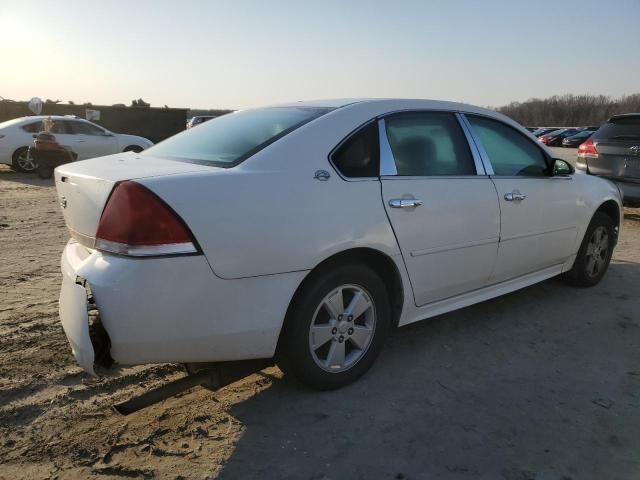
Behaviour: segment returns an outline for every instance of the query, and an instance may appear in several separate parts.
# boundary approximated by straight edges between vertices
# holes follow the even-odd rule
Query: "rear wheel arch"
[[[620,207],[616,201],[610,199],[602,203],[594,213],[593,218],[596,214],[600,212],[605,214],[611,218],[615,227],[616,239],[617,241],[617,233],[620,226]]]
[[[404,302],[404,289],[401,275],[394,261],[387,255],[378,250],[370,248],[355,248],[339,252],[327,258],[314,267],[305,277],[296,290],[289,303],[278,341],[277,351],[287,322],[291,320],[290,312],[295,301],[309,285],[326,272],[337,266],[352,264],[364,265],[375,271],[386,286],[392,311],[392,325],[397,326],[401,315]]]

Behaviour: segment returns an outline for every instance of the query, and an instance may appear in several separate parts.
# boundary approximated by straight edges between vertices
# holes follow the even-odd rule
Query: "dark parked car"
[[[578,148],[578,158],[575,166],[593,175],[605,177],[615,182],[623,194],[625,203],[636,206],[640,206],[640,113],[614,115]]]
[[[555,127],[541,127],[532,132],[533,136],[539,137],[545,134],[553,131],[558,129]]]
[[[562,140],[562,147],[569,147],[576,148],[594,134],[594,130],[580,130],[577,134],[567,137]]]
[[[559,129],[542,135],[538,137],[539,141],[549,146],[561,146],[563,139],[576,134],[579,133],[579,130],[575,128],[567,128],[563,129]]]

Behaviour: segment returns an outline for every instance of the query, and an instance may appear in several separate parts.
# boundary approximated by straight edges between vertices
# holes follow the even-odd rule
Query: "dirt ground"
[[[110,410],[111,405],[182,374],[178,365],[124,368],[95,382],[77,369],[57,316],[60,255],[67,236],[51,182],[0,167],[0,478],[75,478],[264,479],[495,479],[516,480],[640,479],[640,210],[626,209],[622,235],[609,271],[602,283],[593,289],[573,289],[556,279],[396,331],[372,370],[355,384],[337,391],[320,393],[283,380],[275,367],[262,376],[254,375],[215,394],[198,388],[125,418]]]

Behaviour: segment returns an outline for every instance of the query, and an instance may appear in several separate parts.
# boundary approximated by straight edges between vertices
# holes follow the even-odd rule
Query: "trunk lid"
[[[589,158],[588,162],[589,170],[592,174],[613,177],[622,177],[640,179],[640,138],[636,139],[609,139],[596,141],[596,147],[598,152],[598,156],[594,158]]]
[[[91,244],[95,236],[103,209],[115,184],[119,181],[205,171],[211,172],[215,167],[177,161],[149,156],[141,156],[130,152],[62,165],[55,170],[55,181],[59,203],[67,226],[74,237],[86,245]]]

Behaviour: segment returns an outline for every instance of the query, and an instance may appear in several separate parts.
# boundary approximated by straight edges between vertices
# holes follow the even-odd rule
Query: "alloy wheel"
[[[16,157],[17,165],[18,163],[19,168],[26,172],[31,172],[37,169],[37,164],[27,149],[24,149],[19,152]]]
[[[325,296],[314,313],[309,332],[309,348],[314,361],[322,369],[329,372],[343,372],[354,366],[365,354],[370,345],[374,335],[376,323],[376,311],[371,295],[361,286],[349,284],[338,287]]]
[[[609,234],[607,230],[604,226],[599,226],[592,232],[586,251],[586,266],[587,274],[591,277],[595,277],[606,267],[609,251]]]

